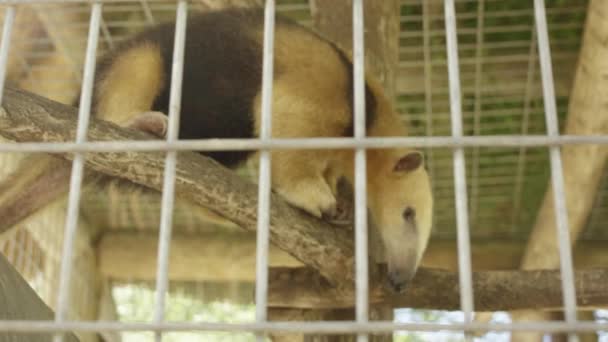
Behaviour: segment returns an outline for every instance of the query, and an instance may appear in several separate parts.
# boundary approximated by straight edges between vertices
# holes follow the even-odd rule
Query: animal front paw
[[[334,216],[327,218],[327,221],[335,225],[346,226],[352,225],[354,220],[354,213],[353,209],[352,202],[342,199],[337,201],[336,211]]]
[[[163,139],[166,137],[168,126],[168,117],[161,112],[153,111],[139,113],[135,116],[126,123],[127,127],[133,128],[142,131],[146,132]]]
[[[337,201],[328,184],[323,179],[312,181],[299,181],[294,185],[278,188],[277,192],[289,203],[306,211],[316,217],[325,219],[335,217],[337,212]]]

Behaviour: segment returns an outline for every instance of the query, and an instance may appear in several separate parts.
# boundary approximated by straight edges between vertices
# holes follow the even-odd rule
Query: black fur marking
[[[247,33],[254,27],[263,26],[263,17],[256,11],[221,11],[192,15],[188,20],[187,26],[181,101],[180,128],[179,139],[232,138],[253,138],[253,122],[252,113],[253,101],[261,86],[262,49],[260,43]],[[155,100],[151,110],[165,113],[169,112],[170,80],[174,40],[174,22],[166,23],[137,35],[127,43],[131,46],[152,42],[160,47],[166,81],[166,85]],[[227,166],[233,166],[246,159],[251,151],[202,152]],[[105,69],[102,62],[100,73]]]
[[[251,32],[263,30],[264,12],[260,9],[233,9],[191,15],[187,23],[179,139],[233,138],[252,138],[254,129],[252,116],[253,100],[260,90],[262,73],[262,42],[253,37]],[[170,88],[169,84],[171,71],[174,39],[174,22],[169,22],[145,31],[133,37],[102,59],[97,66],[98,79],[102,79],[107,72],[116,56],[128,49],[147,43],[152,43],[158,45],[162,54],[163,67],[165,74],[165,85],[150,110],[168,113]],[[347,68],[349,77],[349,87],[346,94],[352,111],[353,91],[353,77],[352,64],[341,50],[332,43],[293,21],[277,16],[276,21],[277,30],[282,26],[297,26],[332,45]],[[201,152],[229,167],[234,166],[246,159],[253,151],[221,151],[217,152]],[[374,123],[376,100],[366,83],[366,127]],[[280,75],[282,63],[275,63],[275,75]],[[345,135],[353,135],[352,120],[349,128],[345,131]],[[93,98],[93,109],[99,99]]]

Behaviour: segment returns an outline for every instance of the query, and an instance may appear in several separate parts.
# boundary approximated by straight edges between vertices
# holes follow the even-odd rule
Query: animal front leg
[[[272,180],[275,191],[291,204],[302,209],[319,218],[330,218],[336,216],[336,199],[330,186],[322,174],[323,170],[322,166],[323,162],[319,155],[311,151],[280,151],[272,153]]]

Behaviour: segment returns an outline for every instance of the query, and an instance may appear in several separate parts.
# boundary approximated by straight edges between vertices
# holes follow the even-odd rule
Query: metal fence
[[[544,0],[534,0],[536,35],[541,71],[547,135],[476,136],[464,137],[463,130],[460,72],[454,0],[444,0],[445,24],[451,122],[451,136],[387,138],[365,138],[364,56],[363,25],[364,21],[363,0],[354,0],[353,13],[354,41],[355,138],[307,139],[274,139],[270,137],[271,118],[272,76],[275,1],[267,0],[265,14],[261,136],[257,139],[235,139],[224,141],[177,141],[186,22],[189,5],[187,0],[179,0],[177,5],[168,134],[166,142],[86,142],[86,135],[90,112],[92,88],[95,72],[95,58],[102,25],[102,8],[105,2],[92,2],[79,111],[77,137],[75,143],[44,143],[0,144],[0,152],[71,152],[75,154],[72,171],[57,301],[55,321],[0,321],[0,331],[40,332],[149,330],[155,332],[158,339],[165,331],[204,331],[256,332],[260,339],[268,332],[293,331],[313,333],[358,333],[358,341],[366,341],[368,333],[400,330],[415,331],[451,330],[458,331],[484,330],[503,331],[535,330],[549,332],[573,332],[601,330],[602,326],[595,323],[577,321],[574,283],[560,150],[563,144],[608,144],[608,136],[564,136],[559,134],[551,57]],[[465,317],[464,322],[452,325],[369,322],[367,244],[367,227],[365,185],[365,149],[373,147],[394,147],[398,146],[447,147],[452,148],[457,227],[461,304]],[[544,322],[501,324],[484,324],[471,322],[474,311],[471,268],[467,186],[464,147],[514,147],[545,146],[549,149],[552,182],[554,190],[560,253],[565,322]],[[356,321],[349,322],[268,322],[267,317],[270,169],[270,150],[277,149],[339,148],[356,149],[355,219],[356,255]],[[177,152],[183,150],[228,150],[249,149],[260,149],[256,285],[256,322],[246,324],[202,323],[172,323],[164,320],[165,297],[168,281],[168,261],[173,212],[176,159]],[[77,226],[85,153],[126,150],[141,151],[167,151],[163,185],[154,321],[147,323],[95,322],[67,321],[73,248]],[[0,95],[4,84],[11,31],[17,4],[38,2],[34,0],[2,0],[7,7],[0,48]],[[77,2],[77,0],[57,0],[57,2]]]

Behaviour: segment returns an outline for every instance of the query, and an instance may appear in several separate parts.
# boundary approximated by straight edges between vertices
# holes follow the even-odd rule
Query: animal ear
[[[408,153],[404,156],[398,160],[393,170],[393,171],[398,172],[408,172],[413,171],[419,168],[423,163],[424,159],[422,153],[418,151],[413,151]]]

